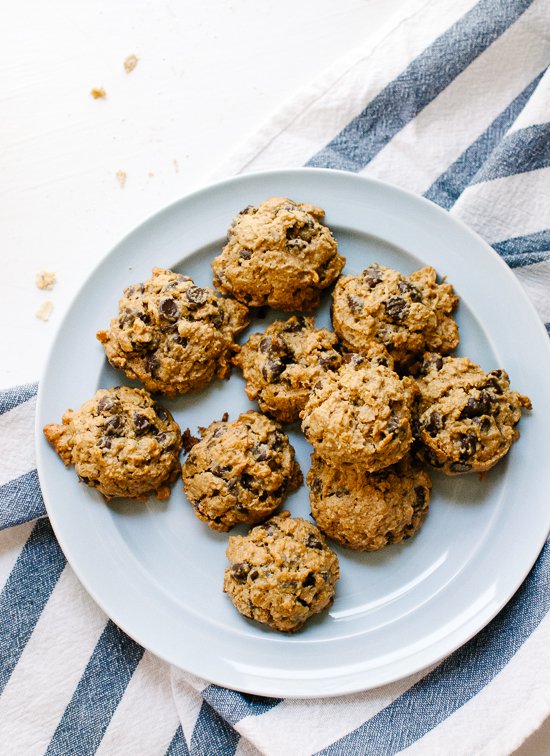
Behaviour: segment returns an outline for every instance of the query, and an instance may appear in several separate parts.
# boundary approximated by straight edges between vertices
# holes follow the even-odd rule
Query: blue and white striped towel
[[[549,548],[548,543],[523,586],[489,626],[436,667],[371,692],[325,700],[291,701],[260,698],[219,688],[166,665],[128,638],[109,621],[80,586],[54,538],[44,513],[32,452],[35,385],[0,394],[0,528],[0,753],[11,754],[216,754],[307,756],[311,754],[508,754],[550,714]],[[309,165],[342,168],[387,180],[432,199],[469,224],[512,265],[548,328],[550,319],[550,78],[550,7],[547,0],[412,0],[403,16],[372,45],[354,52],[280,112],[223,167],[217,177],[251,170]]]

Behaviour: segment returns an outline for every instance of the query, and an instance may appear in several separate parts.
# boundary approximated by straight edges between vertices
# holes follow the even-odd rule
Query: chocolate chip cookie
[[[215,530],[226,531],[238,523],[254,524],[266,519],[283,503],[289,493],[297,489],[302,484],[302,475],[294,455],[294,449],[278,424],[258,412],[250,411],[240,415],[235,422],[218,421],[201,430],[202,439],[193,445],[182,469],[184,490],[197,516]]]
[[[346,261],[338,254],[337,243],[330,230],[320,222],[325,213],[321,208],[305,203],[297,203],[285,198],[273,197],[257,206],[248,206],[235,217],[228,231],[228,240],[220,255],[213,260],[214,285],[223,294],[228,294],[250,306],[268,306],[286,311],[311,311],[319,305],[321,292],[333,283],[339,275]]]
[[[260,409],[283,423],[296,421],[308,398],[313,384],[327,371],[338,369],[342,362],[336,335],[327,329],[316,329],[312,318],[294,316],[285,321],[275,321],[262,333],[254,333],[233,359],[233,363],[241,368],[246,382],[246,393],[251,400],[257,399]]]
[[[411,405],[416,392],[414,380],[408,377],[401,379],[391,369],[355,355],[353,359],[334,373],[328,373],[315,384],[302,414],[302,429],[306,438],[323,459],[334,466],[343,465],[363,466],[368,472],[374,472],[398,461],[406,454],[413,440],[411,428]]]
[[[324,610],[332,603],[339,572],[337,556],[328,546],[316,526],[302,519],[292,519],[287,511],[252,529],[247,536],[231,536],[226,553],[231,567],[225,570],[224,589],[240,613],[279,631],[293,632],[301,628],[309,617]]]
[[[425,267],[408,276],[374,263],[359,275],[341,277],[333,291],[332,317],[334,330],[348,349],[364,354],[371,342],[375,341],[384,345],[393,358],[398,369],[405,372],[411,369],[425,351],[448,353],[459,344],[458,328],[451,314],[459,301],[449,283],[437,284],[435,268]]]
[[[168,498],[171,485],[180,474],[179,454],[182,444],[181,431],[168,410],[156,403],[144,390],[125,387],[98,390],[93,398],[85,403],[76,411],[69,409],[63,416],[61,425],[51,424],[45,426],[43,433],[67,466],[73,464],[80,480],[86,484],[97,489],[107,498],[120,497],[142,499],[153,493],[160,499]]]
[[[97,338],[103,343],[107,358],[114,367],[122,370],[129,378],[139,380],[150,392],[158,392],[170,397],[203,388],[215,377],[225,378],[229,375],[231,357],[235,349],[234,336],[248,324],[247,308],[233,300],[220,298],[209,288],[197,287],[189,276],[154,267],[151,280],[128,287],[119,303],[119,316],[111,321],[109,330],[98,331]]]
[[[427,462],[448,475],[487,471],[506,455],[512,443],[520,437],[516,426],[521,417],[522,408],[531,409],[531,402],[527,397],[511,390],[507,373],[503,370],[493,370],[487,373],[483,369],[466,358],[443,357],[432,353],[425,356],[418,381],[420,396],[416,413],[417,434],[421,442],[420,453]]]
[[[310,489],[311,512],[318,526],[323,533],[348,548],[360,551],[373,551],[381,549],[390,544],[399,543],[413,536],[419,529],[428,511],[431,488],[431,483],[428,473],[408,454],[400,462],[375,473],[369,473],[359,467],[343,468],[330,466],[316,454],[312,454],[312,464],[306,480]]]

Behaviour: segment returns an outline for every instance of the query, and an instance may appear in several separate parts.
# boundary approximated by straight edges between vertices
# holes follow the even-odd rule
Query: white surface
[[[546,332],[512,272],[484,242],[444,211],[425,200],[373,180],[338,171],[300,170],[249,174],[209,188],[171,206],[135,230],[96,269],[69,310],[51,352],[39,392],[37,411],[37,464],[49,517],[63,550],[85,587],[112,619],[139,643],[173,664],[218,684],[258,694],[289,697],[336,695],[375,687],[417,672],[447,655],[484,626],[517,590],[543,545],[550,518],[544,493],[550,485],[550,469],[545,463],[545,442],[550,403],[538,376],[550,372]],[[280,636],[242,618],[219,588],[226,562],[227,535],[213,532],[197,519],[178,485],[167,502],[113,502],[106,507],[99,492],[79,484],[45,441],[41,427],[59,418],[67,405],[77,407],[99,388],[118,384],[122,376],[108,365],[94,334],[113,314],[118,294],[125,286],[147,277],[153,264],[190,274],[200,286],[211,283],[210,262],[219,250],[231,218],[246,204],[257,204],[265,197],[286,195],[315,202],[327,210],[326,219],[347,259],[345,273],[357,274],[373,260],[408,273],[430,263],[453,283],[460,298],[457,320],[462,335],[458,354],[466,354],[487,369],[505,363],[513,385],[521,385],[538,410],[523,420],[521,440],[502,463],[480,481],[478,476],[433,476],[434,487],[428,520],[415,538],[386,552],[360,554],[337,548],[342,572],[333,607],[295,636]],[[204,391],[163,402],[192,434],[228,410],[231,421],[250,407],[241,376],[235,370],[228,382],[215,381]],[[311,448],[296,427],[287,429],[303,471],[308,470]],[[294,516],[308,517],[310,506],[305,485],[289,497],[286,505]],[[317,325],[329,326],[329,296],[316,314]],[[488,280],[510,306],[502,314],[487,287]],[[529,511],[514,506],[516,500],[528,496]],[[259,330],[278,314],[253,324]]]
[[[24,0],[5,9],[0,37],[0,105],[3,120],[1,132],[0,227],[2,234],[2,266],[0,276],[0,324],[3,340],[0,367],[0,388],[38,379],[52,335],[66,306],[90,270],[124,234],[155,211],[197,187],[226,155],[289,97],[355,45],[376,34],[395,11],[407,5],[406,0],[279,0],[275,2],[248,0],[165,1],[119,0],[114,3]],[[43,269],[56,271],[59,281],[52,293],[37,290],[34,282],[35,272]],[[34,314],[41,302],[50,298],[56,307],[49,322],[38,321]],[[140,60],[132,74],[124,73],[123,60],[133,52]],[[93,100],[90,89],[101,86],[108,92],[106,100]],[[126,187],[122,190],[114,175],[121,169],[127,173]]]

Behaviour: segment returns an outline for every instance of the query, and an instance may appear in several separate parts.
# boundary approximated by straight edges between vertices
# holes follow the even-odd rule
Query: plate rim
[[[54,506],[49,500],[45,478],[43,454],[44,447],[41,421],[44,393],[42,389],[51,368],[51,362],[68,317],[92,278],[118,250],[152,221],[172,212],[176,207],[190,200],[196,200],[216,189],[223,189],[239,183],[245,183],[251,179],[278,178],[294,174],[327,175],[339,175],[350,181],[388,188],[428,207],[430,212],[435,212],[458,226],[479,245],[484,247],[508,278],[529,313],[532,328],[537,327],[546,344],[546,358],[550,358],[550,342],[543,324],[533,304],[513,272],[500,256],[474,231],[463,222],[429,200],[388,182],[340,170],[307,167],[261,171],[243,174],[202,186],[154,212],[127,233],[109,250],[105,253],[89,271],[69,303],[62,318],[57,325],[43,368],[39,383],[35,421],[35,442],[37,469],[46,510],[56,537],[64,554],[79,580],[95,602],[123,631],[137,642],[174,666],[179,666],[160,650],[144,643],[133,629],[126,627],[126,622],[118,617],[118,613],[106,608],[101,598],[90,584],[87,575],[83,574],[71,546],[66,540],[56,517]],[[210,673],[207,682],[258,695],[272,695],[292,699],[315,697],[330,697],[363,691],[394,682],[435,664],[465,644],[489,623],[508,602],[526,578],[545,544],[548,533],[541,530],[540,540],[532,546],[532,559],[527,570],[518,577],[512,588],[508,587],[505,597],[494,604],[485,612],[481,621],[470,632],[464,633],[456,643],[447,645],[442,652],[430,658],[428,662],[385,677],[384,681],[370,685],[365,681],[357,680],[328,691],[316,692],[307,680],[303,690],[261,691],[254,685],[228,683],[226,679],[214,679]],[[186,669],[191,673],[202,677],[200,670]],[[550,513],[547,526],[550,530]]]

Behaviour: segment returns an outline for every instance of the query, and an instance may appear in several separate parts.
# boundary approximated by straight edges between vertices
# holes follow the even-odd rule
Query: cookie
[[[313,384],[328,370],[338,369],[342,362],[336,335],[326,329],[316,329],[312,318],[294,316],[285,321],[276,321],[263,332],[253,334],[233,359],[233,363],[241,368],[246,382],[246,392],[250,400],[257,400],[261,410],[283,423],[296,421],[308,398]]]
[[[302,414],[302,429],[306,438],[323,459],[334,466],[343,465],[361,466],[371,473],[398,462],[410,448],[413,438],[411,428],[411,405],[416,392],[414,380],[408,377],[402,379],[389,368],[355,355],[352,360],[334,373],[328,373],[315,384]]]
[[[180,474],[179,454],[182,446],[181,431],[168,410],[156,403],[144,390],[126,387],[115,387],[97,391],[93,398],[86,402],[76,411],[69,409],[63,416],[61,425],[51,424],[45,426],[43,433],[67,466],[73,464],[80,480],[91,487],[96,488],[108,499],[115,497],[142,499],[153,493],[160,499],[168,498],[171,485]]]
[[[332,604],[336,582],[340,576],[337,556],[328,546],[316,526],[302,519],[292,519],[287,511],[252,529],[247,536],[231,536],[226,553],[231,567],[225,570],[224,589],[239,612],[249,618],[265,624],[276,630],[290,632],[300,629],[309,617],[322,611]]]
[[[333,291],[332,318],[334,330],[347,348],[359,353],[365,353],[372,341],[383,344],[393,358],[398,369],[405,372],[413,368],[416,361],[428,350],[447,354],[459,344],[458,328],[452,315],[459,301],[449,283],[436,284],[436,271],[431,267],[424,267],[408,276],[374,263],[359,275],[341,277]]]
[[[310,489],[311,512],[319,528],[324,534],[346,547],[360,551],[373,551],[381,549],[390,544],[400,543],[414,535],[422,524],[428,511],[431,488],[430,476],[409,454],[396,464],[375,473],[369,473],[360,468],[342,468],[329,465],[316,454],[312,454],[312,464],[306,480]]]
[[[221,253],[212,263],[215,287],[223,294],[228,294],[250,306],[267,306],[286,311],[311,311],[319,305],[321,292],[333,283],[339,275],[346,260],[338,254],[337,242],[328,228],[320,223],[325,213],[322,209],[306,203],[295,203],[286,198],[272,197],[256,207],[248,206],[235,217],[228,231],[228,240]]]
[[[150,392],[158,392],[170,397],[203,388],[215,377],[227,378],[230,371],[230,360],[235,349],[234,336],[248,324],[247,308],[229,299],[221,299],[208,287],[203,288],[196,286],[191,277],[154,267],[151,280],[128,287],[119,303],[119,316],[111,321],[109,331],[99,331],[96,336],[103,344],[107,358],[114,367],[123,371],[128,377],[140,381]]]
[[[522,408],[531,409],[531,402],[527,397],[511,390],[507,373],[502,370],[493,370],[488,373],[467,358],[443,357],[436,354],[427,354],[422,365],[421,375],[417,382],[420,392],[416,416],[417,435],[421,443],[420,454],[429,464],[449,475],[487,471],[506,455],[512,443],[520,437],[516,426],[520,419]]]
[[[297,489],[302,484],[302,475],[294,455],[294,449],[278,424],[258,412],[250,411],[240,415],[235,422],[220,421],[211,423],[207,428],[201,429],[202,439],[193,445],[183,465],[182,472],[184,490],[197,516],[215,530],[226,531],[238,523],[254,524],[266,519],[283,503],[289,493]]]

